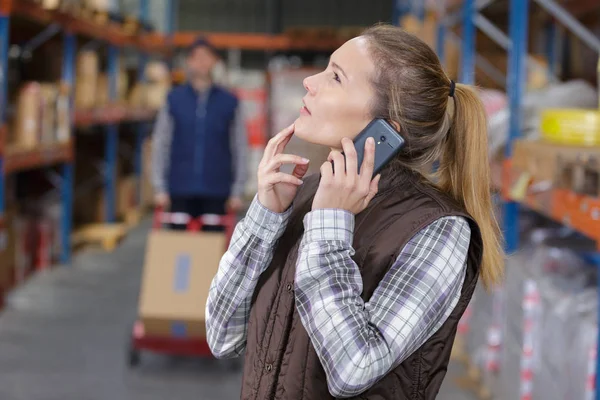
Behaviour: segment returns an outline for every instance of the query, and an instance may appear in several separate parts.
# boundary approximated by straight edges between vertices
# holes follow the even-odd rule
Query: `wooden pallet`
[[[145,213],[145,209],[144,211],[141,207],[139,208],[132,208],[125,213],[124,215],[124,219],[125,223],[129,229],[133,228],[139,224]]]
[[[109,252],[114,250],[126,234],[128,229],[126,224],[92,224],[83,227],[72,234],[72,243],[74,247],[77,247],[85,245],[100,245],[104,250]]]

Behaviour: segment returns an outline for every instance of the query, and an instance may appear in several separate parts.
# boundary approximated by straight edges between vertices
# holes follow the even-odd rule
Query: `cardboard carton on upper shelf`
[[[95,89],[96,97],[94,107],[99,108],[107,106],[109,103],[109,82],[108,77],[106,73],[101,73],[98,75],[96,91]]]
[[[149,238],[146,253],[139,303],[139,314],[144,325],[146,334],[163,337],[190,338],[205,338],[205,307],[211,282],[217,271],[220,259],[225,250],[226,239],[224,234],[209,232],[151,231]]]
[[[75,97],[75,107],[78,109],[89,109],[94,107],[96,103],[96,92],[98,84],[99,65],[98,54],[93,51],[81,51],[78,55],[77,59],[76,72]]]
[[[58,96],[58,85],[45,83],[40,85],[41,91],[41,115],[40,142],[43,144],[49,144],[55,142],[56,136],[56,126],[57,110],[56,108]]]
[[[590,157],[600,157],[600,147],[585,147],[558,145],[539,140],[516,140],[513,148],[512,167],[522,172],[527,172],[534,181],[548,181],[556,184],[559,180],[562,173],[562,163],[575,162],[579,159]]]
[[[11,131],[12,136],[11,141],[13,146],[25,149],[34,148],[40,144],[41,114],[42,89],[40,84],[36,82],[28,82],[20,89],[17,100],[17,108],[13,128]]]

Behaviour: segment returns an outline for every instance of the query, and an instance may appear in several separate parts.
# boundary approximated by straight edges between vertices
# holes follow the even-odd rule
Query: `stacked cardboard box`
[[[61,84],[28,82],[22,86],[17,97],[17,103],[16,114],[10,130],[11,136],[8,140],[12,146],[21,149],[32,149],[42,145],[46,145],[69,140],[70,134],[70,126],[68,102],[69,94],[68,86]]]
[[[99,75],[99,63],[98,54],[93,51],[81,51],[78,55],[77,59],[76,72],[75,99],[75,107],[78,109],[90,109],[94,107],[96,103],[96,93],[98,85]]]

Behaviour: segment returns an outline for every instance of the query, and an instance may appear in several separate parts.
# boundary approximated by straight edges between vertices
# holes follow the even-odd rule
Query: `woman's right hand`
[[[269,141],[265,149],[263,157],[258,168],[258,199],[263,206],[276,213],[282,213],[288,209],[296,195],[298,187],[303,183],[302,179],[308,170],[309,160],[303,158],[295,155],[283,154],[285,147],[289,142],[294,132],[294,126],[293,124],[280,132]],[[280,167],[285,164],[295,164],[292,174],[287,174],[280,171]]]

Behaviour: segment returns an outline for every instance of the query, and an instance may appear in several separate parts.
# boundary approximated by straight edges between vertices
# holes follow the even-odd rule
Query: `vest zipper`
[[[195,129],[196,143],[194,153],[194,172],[202,178],[203,170],[203,162],[204,164],[203,156],[205,144],[205,140],[206,132],[201,133],[203,126],[200,124],[205,124],[206,110],[206,101],[203,101],[202,95],[199,94],[197,97],[196,110],[196,120]]]

